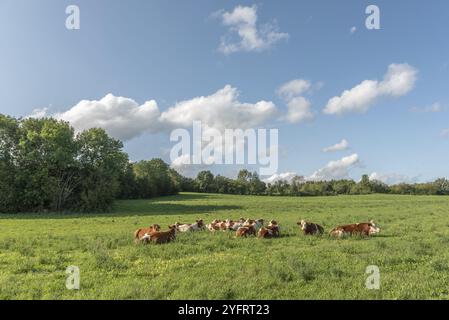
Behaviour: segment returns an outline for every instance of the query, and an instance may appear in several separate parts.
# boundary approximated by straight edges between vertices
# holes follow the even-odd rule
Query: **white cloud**
[[[289,99],[293,98],[295,96],[300,95],[306,92],[311,88],[311,84],[310,81],[302,79],[294,79],[284,84],[277,90],[277,94],[281,97],[288,100]]]
[[[376,180],[384,183],[390,185],[401,183],[413,183],[417,182],[418,178],[419,177],[409,177],[409,176],[396,173],[391,173],[383,174],[375,172],[374,172],[369,175],[369,179],[372,180]]]
[[[349,173],[351,169],[355,166],[359,165],[360,162],[359,157],[356,153],[351,155],[343,158],[339,160],[334,161],[330,161],[326,166],[316,171],[310,176],[306,179],[316,181],[330,180],[337,179],[344,179],[349,178]]]
[[[440,102],[436,102],[431,105],[426,106],[422,107],[413,107],[412,106],[411,111],[418,113],[436,113],[440,112],[444,110],[444,108]]]
[[[383,97],[397,97],[405,95],[413,89],[416,79],[417,70],[408,64],[391,64],[388,69],[382,81],[372,80],[365,80],[356,86],[349,90],[346,90],[339,96],[334,97],[329,100],[323,112],[327,114],[342,114],[352,112],[366,112],[377,99]]]
[[[335,145],[328,147],[325,148],[321,151],[326,152],[330,152],[341,151],[345,150],[349,148],[349,144],[347,140],[345,139],[344,139],[340,142],[335,144]]]
[[[150,100],[141,105],[132,99],[123,97],[119,97],[109,94],[99,100],[83,100],[65,112],[49,114],[47,109],[35,109],[29,117],[42,117],[49,116],[70,122],[77,132],[96,127],[104,128],[111,136],[123,140],[129,140],[144,133],[153,133],[166,132],[175,128],[191,128],[194,120],[201,121],[204,127],[222,130],[226,128],[232,129],[237,128],[244,129],[258,127],[276,115],[277,109],[273,102],[261,101],[254,103],[243,103],[238,100],[238,90],[228,85],[211,95],[198,97],[177,103],[165,112],[160,112],[156,101]]]
[[[45,108],[41,108],[33,109],[31,113],[27,118],[43,118],[47,116],[48,116],[48,110],[49,110],[46,106]]]
[[[200,121],[207,126],[220,130],[227,128],[241,128],[241,129],[258,127],[277,114],[277,107],[271,102],[263,100],[255,103],[243,103],[238,101],[238,90],[228,85],[209,96],[203,96],[180,102],[166,111],[162,113],[160,119],[163,124],[173,127],[191,127],[194,120]]]
[[[290,123],[299,123],[304,121],[314,119],[314,114],[311,110],[311,102],[307,99],[300,95],[312,91],[312,85],[310,81],[302,79],[294,79],[280,86],[277,92],[278,96],[286,101],[288,111],[286,115],[282,119]]]
[[[285,173],[275,174],[263,180],[264,182],[269,183],[273,183],[277,181],[286,181],[289,183],[291,182],[293,178],[297,176],[298,175],[294,172],[287,172]]]
[[[232,12],[220,12],[219,14],[223,24],[229,28],[229,33],[226,37],[222,37],[219,49],[223,54],[229,54],[241,51],[261,51],[269,49],[276,43],[289,38],[288,33],[278,32],[276,25],[273,23],[258,26],[257,23],[258,18],[257,13],[257,6],[236,6]],[[235,32],[238,39],[230,39]]]
[[[310,101],[303,97],[297,97],[290,100],[287,104],[288,111],[285,117],[286,120],[291,123],[299,123],[306,120],[310,120],[314,118],[314,114],[311,110],[311,105]]]
[[[381,95],[385,95],[389,96],[398,97],[402,96],[406,94],[412,90],[416,81],[417,71],[416,69],[408,64],[390,64],[388,70],[383,81],[379,83],[379,91]]]
[[[350,33],[353,34],[357,31],[357,29],[354,25],[352,28],[351,26]]]
[[[140,105],[132,99],[123,97],[118,97],[111,94],[108,94],[100,100],[83,100],[65,112],[54,114],[54,118],[68,121],[78,132],[90,128],[99,127],[104,129],[113,137],[124,140],[129,140],[145,132],[156,132],[160,130],[160,125],[158,121],[160,114],[156,101],[152,100]]]

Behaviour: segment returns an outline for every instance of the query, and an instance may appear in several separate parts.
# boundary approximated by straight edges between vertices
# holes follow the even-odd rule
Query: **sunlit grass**
[[[0,299],[252,299],[449,299],[449,198],[432,196],[402,196],[380,195],[303,198],[188,194],[150,200],[118,201],[113,212],[100,214],[34,214],[0,215]],[[278,239],[262,240],[254,238],[236,239],[231,232],[180,234],[176,242],[165,245],[135,246],[131,235],[136,228],[156,223],[165,228],[176,221],[190,222],[202,217],[207,223],[215,218],[238,218],[242,216],[278,220],[281,226],[282,237]],[[356,238],[338,240],[325,237],[304,237],[295,222],[306,219],[323,225],[327,232],[337,224],[377,220],[382,230],[379,235],[370,239]],[[365,286],[367,265],[377,265],[381,272],[381,290],[368,290]],[[65,270],[70,265],[79,266],[81,273],[81,290],[67,290]]]

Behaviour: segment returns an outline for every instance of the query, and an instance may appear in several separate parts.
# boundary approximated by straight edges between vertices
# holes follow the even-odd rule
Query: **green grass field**
[[[422,299],[449,299],[449,197],[376,195],[304,198],[241,196],[185,193],[181,195],[155,199],[117,202],[113,212],[100,214],[42,215],[0,215],[0,299]],[[200,217],[208,223],[215,218],[239,218],[240,216],[278,220],[281,226],[282,237],[278,239],[235,239],[233,233],[217,233],[203,232],[179,235],[176,242],[165,245],[134,245],[132,236],[135,229],[158,222],[165,230],[167,225],[176,222],[191,222]],[[375,219],[383,230],[378,236],[368,239],[356,238],[332,239],[327,236],[317,237],[304,237],[295,223],[302,218],[322,224],[327,231],[338,224],[360,222]],[[368,265],[376,265],[381,269],[381,290],[368,290],[365,286],[367,275],[364,271]],[[80,267],[80,290],[69,290],[65,288],[66,277],[65,270],[70,264]]]

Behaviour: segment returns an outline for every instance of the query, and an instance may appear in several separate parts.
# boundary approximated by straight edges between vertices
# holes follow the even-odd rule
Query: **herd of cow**
[[[135,231],[134,236],[136,243],[150,243],[159,244],[171,242],[176,239],[176,232],[194,232],[204,230],[210,230],[211,232],[222,231],[234,231],[236,237],[241,237],[256,236],[260,238],[275,238],[280,237],[280,227],[276,220],[271,220],[267,226],[264,226],[264,219],[259,219],[255,220],[251,219],[240,218],[239,220],[214,220],[209,224],[205,225],[202,219],[198,220],[194,223],[190,224],[183,224],[178,222],[169,226],[169,231],[160,231],[160,225],[154,224],[147,228],[142,228]],[[339,237],[350,235],[354,235],[369,236],[380,232],[380,228],[371,220],[370,222],[342,225],[336,227],[329,232],[330,236]],[[297,223],[305,235],[318,235],[324,233],[324,228],[318,224],[302,220]]]

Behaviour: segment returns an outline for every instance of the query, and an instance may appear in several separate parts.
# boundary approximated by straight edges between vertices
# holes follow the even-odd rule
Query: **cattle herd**
[[[225,232],[228,231],[235,232],[235,237],[241,237],[256,236],[259,238],[275,238],[280,237],[280,227],[276,220],[272,220],[264,227],[264,219],[259,219],[255,220],[251,219],[240,218],[239,220],[220,220],[216,219],[206,225],[202,219],[198,220],[191,224],[177,223],[168,226],[169,231],[161,231],[160,225],[154,224],[147,228],[142,228],[135,231],[134,238],[136,243],[150,243],[159,244],[166,243],[176,240],[176,232],[193,232],[207,230],[212,232],[221,231]],[[380,228],[371,220],[370,222],[350,224],[337,226],[329,232],[329,235],[338,238],[345,236],[352,235],[369,236],[380,232]],[[317,235],[324,234],[324,228],[318,224],[302,220],[297,223],[305,235]]]

